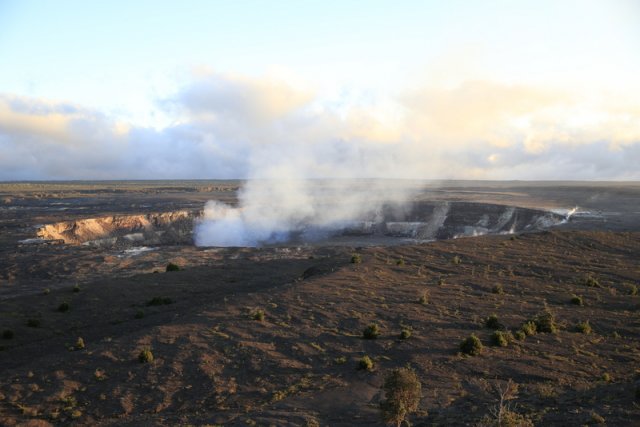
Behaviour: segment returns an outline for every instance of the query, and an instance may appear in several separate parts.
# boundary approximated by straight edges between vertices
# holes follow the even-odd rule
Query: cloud
[[[157,102],[174,123],[160,130],[145,128],[72,103],[0,94],[0,179],[90,179],[267,178],[284,176],[298,178],[353,178],[372,177],[395,178],[569,179],[640,179],[640,173],[632,160],[637,159],[640,143],[640,110],[629,93],[624,98],[603,92],[583,92],[570,88],[555,88],[481,80],[466,81],[447,87],[416,86],[391,99],[373,94],[324,97],[310,88],[274,77],[254,78],[205,71],[194,74],[193,79],[175,93]]]

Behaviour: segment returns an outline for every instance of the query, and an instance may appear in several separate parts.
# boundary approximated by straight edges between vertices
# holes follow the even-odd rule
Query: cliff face
[[[81,244],[85,243],[104,244],[124,244],[134,242],[145,244],[176,244],[191,243],[191,236],[194,219],[198,217],[201,213],[187,210],[162,213],[153,213],[137,215],[118,215],[61,222],[44,225],[37,230],[37,237],[48,240],[62,240],[68,244]]]

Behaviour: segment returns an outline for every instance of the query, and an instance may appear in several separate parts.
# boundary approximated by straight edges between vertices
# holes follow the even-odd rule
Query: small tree
[[[389,373],[385,379],[383,387],[386,399],[380,404],[381,414],[383,419],[386,423],[393,424],[399,427],[408,415],[416,411],[422,396],[421,391],[421,384],[414,370],[410,368],[398,368]]]

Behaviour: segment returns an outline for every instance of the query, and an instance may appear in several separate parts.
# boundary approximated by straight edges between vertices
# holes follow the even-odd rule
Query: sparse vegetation
[[[518,385],[510,379],[509,381],[502,385],[497,382],[493,386],[498,398],[498,403],[489,410],[490,415],[485,416],[478,425],[480,427],[533,427],[534,425],[531,420],[515,411],[515,406],[512,406],[509,401],[516,399],[518,394]]]
[[[588,320],[586,321],[577,323],[575,327],[576,332],[582,333],[585,334],[589,334],[593,331]]]
[[[151,363],[154,359],[154,358],[153,354],[149,348],[142,349],[138,356],[138,359],[140,363]]]
[[[396,260],[396,265],[399,266],[403,266],[405,265],[405,261],[404,258],[398,258],[400,259]]]
[[[504,289],[502,284],[498,283],[494,285],[492,289],[492,293],[500,295],[504,294]]]
[[[500,322],[496,314],[493,314],[486,318],[484,323],[487,328],[495,330],[502,330],[505,328],[504,327]]]
[[[253,320],[260,321],[260,322],[264,321],[265,317],[265,313],[264,310],[260,309],[257,309],[253,312],[252,316]]]
[[[496,346],[503,347],[509,346],[508,345],[509,341],[508,336],[508,334],[502,331],[496,331],[492,334],[491,338],[492,344]]]
[[[340,356],[335,358],[334,359],[334,363],[338,365],[342,365],[346,363],[347,361],[347,357],[345,356]]]
[[[169,262],[166,267],[166,272],[173,272],[180,271],[181,269],[181,267],[179,265]]]
[[[430,294],[428,290],[424,290],[420,296],[418,301],[420,304],[425,305],[429,303],[429,300]]]
[[[482,342],[476,335],[472,334],[472,335],[463,340],[460,345],[460,349],[463,354],[474,356],[478,355],[482,352],[483,348]]]
[[[635,296],[638,295],[638,288],[636,285],[630,284],[627,289],[627,294],[631,296]]]
[[[538,314],[533,320],[536,326],[536,331],[543,333],[556,333],[558,329],[555,320],[555,316],[549,310],[545,310]]]
[[[363,370],[370,371],[372,370],[374,366],[374,362],[373,361],[369,356],[365,355],[359,360],[358,365],[358,369]]]
[[[399,427],[408,415],[416,411],[420,402],[422,395],[422,386],[414,370],[407,368],[394,369],[394,370],[387,375],[384,381],[383,388],[385,395],[385,400],[380,404],[381,414],[383,419],[386,423],[393,424]]]
[[[373,323],[369,325],[363,330],[363,338],[366,339],[376,339],[380,334],[380,329],[378,325],[374,323]]]
[[[581,281],[581,283],[586,286],[591,287],[597,287],[597,288],[601,287],[599,280],[591,273],[588,273]]]
[[[400,339],[404,339],[403,340],[410,338],[412,334],[412,332],[410,329],[406,328],[403,328],[400,334]]]
[[[577,295],[573,295],[570,300],[571,304],[581,306],[583,306],[583,298]]]
[[[80,350],[85,348],[85,344],[83,338],[79,337],[78,338],[76,342],[75,347],[76,350]]]
[[[351,257],[351,263],[355,264],[359,264],[362,262],[361,255],[359,254],[353,254]]]
[[[455,265],[459,265],[462,261],[460,256],[456,255],[452,258],[452,263]]]
[[[79,293],[81,290],[80,286],[78,285],[80,284],[75,284],[72,290],[75,293]]]
[[[58,307],[57,311],[65,313],[63,312],[65,312],[69,311],[70,307],[70,304],[67,302],[62,302]]]
[[[154,297],[145,304],[148,306],[153,306],[168,305],[173,303],[172,299],[168,297]]]

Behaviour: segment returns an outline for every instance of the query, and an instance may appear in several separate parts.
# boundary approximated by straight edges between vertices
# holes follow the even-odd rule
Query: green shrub
[[[362,262],[361,255],[357,254],[353,254],[351,257],[351,263],[355,264],[359,264]]]
[[[78,350],[84,349],[85,348],[85,344],[83,338],[79,337],[78,338],[76,342],[75,347]]]
[[[605,372],[602,376],[602,380],[605,382],[611,382],[612,380],[611,376],[610,374]]]
[[[72,290],[75,293],[79,293],[81,289],[79,285],[77,284],[75,284]]]
[[[492,289],[492,293],[501,295],[504,294],[504,289],[502,284],[498,283],[497,285],[496,283]]]
[[[408,339],[412,334],[411,330],[407,328],[403,328],[400,334],[400,338],[404,340],[404,339]]]
[[[31,318],[27,320],[27,326],[30,327],[37,328],[41,326],[41,319]]]
[[[407,416],[417,410],[422,396],[421,389],[421,384],[415,372],[409,368],[399,368],[394,370],[387,375],[384,381],[383,388],[385,395],[385,400],[380,403],[380,408],[382,417],[385,422],[394,424],[399,427]]]
[[[14,338],[14,331],[9,329],[3,331],[2,336],[3,339],[10,339]]]
[[[347,361],[347,357],[345,356],[339,356],[341,357],[337,357],[334,359],[334,363],[338,365],[342,365],[346,363]]]
[[[571,304],[581,306],[583,305],[583,298],[577,295],[573,295],[570,300]]]
[[[472,335],[463,340],[460,345],[460,349],[462,353],[473,356],[478,355],[482,352],[483,346],[481,340],[473,334]]]
[[[558,331],[554,315],[550,311],[546,310],[537,315],[533,320],[536,326],[536,331],[544,333],[555,333]]]
[[[586,321],[577,323],[575,329],[576,331],[584,334],[588,334],[592,332],[592,329],[590,325],[588,320]]]
[[[43,295],[48,295],[50,294],[50,290],[49,288],[45,288],[43,291]]]
[[[69,311],[70,307],[69,303],[68,302],[64,302],[60,304],[57,310],[60,312],[65,312]]]
[[[485,326],[488,328],[495,330],[500,330],[504,329],[504,326],[500,323],[496,314],[491,314],[485,321]]]
[[[422,294],[419,298],[418,302],[423,305],[425,305],[429,303],[429,298],[430,294],[428,290],[424,290]]]
[[[172,272],[179,271],[182,269],[176,264],[172,263],[168,263],[166,267],[166,272]]]
[[[496,346],[503,347],[504,347],[508,346],[509,340],[508,341],[508,336],[505,332],[501,331],[496,331],[492,334],[491,338],[492,344]]]
[[[252,317],[254,320],[262,322],[265,318],[265,313],[262,309],[258,309],[254,311]]]
[[[515,340],[521,341],[525,340],[526,336],[527,336],[525,332],[521,330],[519,330],[514,333]]]
[[[172,299],[168,297],[154,297],[146,303],[147,306],[151,306],[168,305],[173,303]]]
[[[373,369],[374,363],[372,359],[369,356],[365,355],[359,360],[358,365],[358,369],[363,370],[370,371]]]
[[[628,286],[628,295],[634,296],[638,294],[638,287],[635,285],[632,284]]]
[[[446,283],[445,282],[444,278],[439,278],[437,283],[439,287],[440,286],[442,286]]]
[[[535,322],[533,321],[526,321],[521,327],[521,331],[523,332],[528,336],[535,335],[537,331],[537,327]]]
[[[455,265],[457,265],[461,263],[461,258],[457,255],[452,258],[452,263]]]
[[[399,266],[404,266],[405,264],[405,260],[402,258],[398,258],[400,259],[396,260],[396,265]]]
[[[591,287],[601,287],[599,281],[593,274],[589,273],[581,280],[581,283],[586,286]]]
[[[380,330],[378,325],[374,323],[372,323],[363,330],[363,338],[366,339],[376,339],[380,334]]]
[[[139,362],[142,363],[151,363],[154,359],[153,353],[152,353],[150,349],[146,348],[139,353],[138,358]]]

